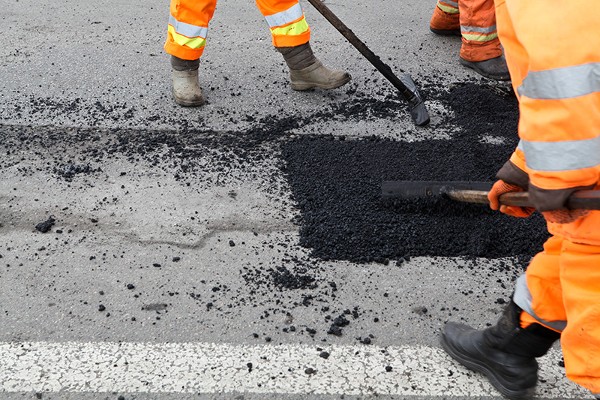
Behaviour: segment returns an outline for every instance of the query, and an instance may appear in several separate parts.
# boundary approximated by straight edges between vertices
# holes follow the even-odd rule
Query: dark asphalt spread
[[[528,219],[516,219],[490,210],[485,206],[464,204],[445,199],[385,202],[381,198],[381,183],[386,180],[493,181],[496,171],[507,160],[517,144],[517,105],[514,96],[483,86],[465,83],[448,91],[429,91],[429,95],[445,104],[453,113],[446,122],[455,126],[455,132],[450,140],[443,139],[412,142],[401,142],[373,137],[366,140],[347,140],[343,137],[301,137],[283,143],[283,157],[286,161],[285,171],[302,216],[300,226],[300,244],[311,249],[314,256],[324,259],[342,259],[359,262],[403,260],[411,256],[472,256],[493,258],[509,256],[530,256],[538,252],[547,236],[543,219],[538,214]],[[494,144],[487,143],[484,137],[493,139]]]
[[[3,144],[8,154],[17,157],[20,151],[40,147],[48,149],[48,167],[59,180],[73,181],[77,176],[100,173],[105,159],[117,156],[163,168],[185,184],[193,185],[202,180],[222,184],[232,170],[247,170],[272,158],[274,153],[282,156],[277,162],[291,189],[295,205],[300,211],[300,244],[311,249],[314,257],[358,262],[403,260],[411,256],[473,256],[493,258],[508,256],[529,257],[539,251],[547,235],[542,218],[538,214],[526,220],[510,218],[480,206],[459,204],[441,199],[424,203],[383,203],[379,195],[382,180],[473,180],[492,181],[496,172],[516,146],[518,111],[516,100],[506,89],[472,83],[462,83],[447,89],[435,84],[422,85],[424,97],[443,105],[439,127],[450,133],[450,139],[431,139],[426,136],[435,133],[435,127],[415,131],[423,136],[423,140],[410,142],[374,137],[350,140],[339,132],[325,136],[301,135],[295,133],[316,122],[325,123],[332,118],[353,121],[368,119],[396,120],[409,117],[404,102],[392,92],[379,100],[358,92],[350,101],[307,116],[301,116],[249,118],[253,125],[242,132],[222,132],[194,131],[183,128],[179,132],[81,129],[63,129],[59,132],[49,128],[41,128],[31,137],[19,127],[3,127]],[[276,185],[274,180],[272,197],[278,197]],[[287,277],[285,271],[279,271],[279,280]],[[78,157],[67,156],[74,148]],[[25,175],[35,172],[23,169]],[[253,179],[250,172],[244,179]]]
[[[404,203],[382,202],[380,195],[382,180],[493,180],[495,173],[516,146],[517,107],[515,98],[503,90],[479,84],[466,83],[447,88],[432,84],[422,90],[429,103],[436,106],[436,122],[428,128],[392,128],[389,139],[365,135],[360,139],[338,132],[328,135],[308,135],[334,119],[345,122],[382,121],[391,124],[409,119],[405,102],[394,93],[386,92],[375,97],[356,92],[350,100],[307,115],[248,117],[251,125],[245,130],[222,132],[190,130],[184,127],[177,131],[12,126],[0,124],[0,150],[7,156],[0,158],[0,168],[15,166],[24,179],[43,170],[54,177],[47,183],[67,192],[92,185],[96,179],[130,179],[133,184],[148,168],[161,170],[179,183],[200,192],[209,187],[235,188],[244,182],[258,183],[266,198],[282,205],[281,219],[289,221],[292,208],[298,211],[293,221],[298,224],[300,236],[284,233],[275,244],[265,242],[261,246],[276,246],[283,259],[240,267],[240,277],[246,285],[234,289],[229,283],[207,280],[170,292],[169,296],[190,296],[205,312],[226,315],[238,305],[252,304],[264,307],[259,319],[272,322],[283,333],[307,335],[318,340],[347,334],[359,319],[370,318],[376,323],[385,316],[385,310],[373,310],[356,301],[342,306],[336,302],[343,282],[325,276],[329,265],[321,260],[346,260],[357,263],[370,262],[399,265],[413,256],[460,256],[470,259],[466,268],[481,268],[475,257],[495,258],[509,256],[514,258],[493,263],[487,268],[505,270],[514,275],[538,251],[547,235],[543,220],[537,215],[525,221],[511,218],[478,205],[467,205],[444,200]],[[39,215],[43,234],[66,240],[71,232],[55,229],[74,212],[68,207],[61,207],[52,215]],[[171,306],[164,298],[144,305],[143,311],[167,314]],[[294,311],[298,308],[310,308],[323,316],[323,321],[306,323]],[[431,322],[430,304],[413,303],[410,314]],[[118,202],[136,189],[122,186],[116,193],[98,200],[99,204]],[[354,338],[362,344],[370,344],[376,338],[367,330]],[[93,312],[112,315],[110,304],[101,300]],[[141,282],[127,280],[122,286],[136,296]],[[270,343],[272,332],[256,331],[253,338]],[[88,235],[92,238],[98,219],[90,208],[87,218],[93,224]],[[107,168],[114,159],[127,161],[122,171]],[[169,251],[162,259],[177,262],[186,255]],[[245,244],[228,238],[221,243],[227,249]],[[443,306],[438,310],[447,318],[459,309]],[[392,139],[408,133],[420,139],[410,142]],[[21,163],[33,153],[44,163]],[[110,262],[98,258],[93,254],[89,262]],[[236,199],[237,193],[232,188],[226,195]],[[163,262],[151,264],[153,268],[166,267]],[[191,221],[198,217],[189,209]],[[447,136],[437,135],[442,128]]]

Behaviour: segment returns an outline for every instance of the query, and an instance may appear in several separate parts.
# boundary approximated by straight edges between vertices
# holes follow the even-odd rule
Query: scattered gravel
[[[0,150],[6,150],[7,157],[0,158],[0,168],[17,165],[23,154],[38,154],[45,159],[42,166],[23,164],[16,168],[26,178],[45,168],[50,178],[49,185],[58,184],[69,190],[94,183],[94,179],[113,179],[103,170],[108,160],[123,160],[139,167],[139,171],[161,169],[182,185],[196,187],[223,187],[232,182],[258,181],[266,196],[287,211],[280,219],[288,221],[291,212],[300,230],[300,243],[293,234],[277,243],[265,242],[262,246],[274,246],[281,258],[263,264],[239,263],[241,287],[232,288],[209,279],[166,293],[169,298],[181,292],[197,303],[201,313],[217,313],[225,317],[243,305],[260,308],[260,319],[272,322],[273,330],[247,335],[264,342],[277,341],[281,332],[327,341],[350,332],[361,344],[371,344],[376,337],[356,331],[354,321],[360,318],[358,308],[345,310],[338,300],[338,287],[343,284],[325,278],[329,260],[346,260],[356,263],[374,262],[401,265],[413,256],[455,256],[496,258],[514,255],[526,260],[539,250],[547,235],[543,220],[537,215],[524,221],[510,218],[481,206],[459,204],[444,199],[410,202],[382,202],[380,194],[382,180],[493,180],[495,173],[516,145],[517,106],[514,97],[487,87],[466,83],[448,89],[431,84],[422,91],[428,99],[442,105],[441,122],[432,128],[409,128],[416,139],[410,142],[375,137],[351,138],[338,131],[333,135],[314,135],[303,133],[334,118],[350,121],[408,118],[405,103],[392,94],[382,99],[358,93],[350,100],[309,115],[252,117],[250,127],[242,131],[220,132],[191,130],[183,126],[179,131],[111,130],[73,128],[0,126]],[[164,255],[134,268],[166,269],[179,262],[177,269],[186,268],[191,261],[183,249],[166,248]],[[129,187],[98,200],[98,207],[89,210],[84,223],[92,236],[102,215],[100,206],[117,203]],[[171,308],[170,300],[157,296],[135,305],[166,317]],[[260,244],[251,248],[241,240],[226,238],[218,250],[261,251]],[[88,257],[91,264],[115,261],[100,251]],[[413,312],[420,321],[432,315],[424,305],[414,305]],[[309,308],[325,318],[305,322],[303,308]],[[39,232],[48,232],[57,220],[52,217],[36,226]],[[135,182],[138,169],[115,172]],[[241,196],[234,190],[227,189],[226,199],[239,200]],[[426,136],[438,133],[436,129],[448,133],[446,138],[433,139]],[[136,287],[126,281],[118,284],[132,291]],[[97,113],[114,113],[111,109],[98,108]],[[380,320],[369,313],[367,323]],[[407,132],[392,132],[389,137],[401,136]],[[131,298],[138,299],[141,293],[129,292]],[[386,322],[385,311],[376,313]],[[330,354],[321,351],[320,356],[326,359]],[[35,103],[43,109],[44,99]]]

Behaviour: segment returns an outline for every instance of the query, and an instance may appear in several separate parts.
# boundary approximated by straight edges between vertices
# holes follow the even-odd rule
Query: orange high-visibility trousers
[[[556,0],[551,4],[544,0],[496,0],[496,15],[500,40],[504,48],[513,86],[519,100],[520,119],[519,126],[520,145],[511,158],[512,162],[530,175],[530,190],[541,190],[546,195],[559,194],[564,189],[593,185],[600,190],[600,74],[600,11],[595,0]],[[544,251],[534,257],[525,274],[517,282],[514,297],[515,303],[525,311],[520,318],[523,327],[535,322],[560,332],[567,377],[594,392],[600,394],[600,211],[591,211],[587,216],[568,224],[548,223],[548,230],[554,235],[544,244]]]
[[[518,280],[513,301],[525,311],[521,317],[521,326],[525,327],[534,322],[539,323],[551,329],[561,332],[561,341],[567,377],[595,393],[600,394],[600,246],[574,243],[559,236],[553,236],[545,243],[543,252],[535,256],[527,269],[525,276]],[[600,213],[596,213],[593,219],[600,225]]]
[[[185,60],[194,60],[200,58],[204,50],[208,31],[208,25],[214,14],[217,0],[171,0],[167,39],[164,47],[167,53]],[[271,31],[273,46],[278,47],[292,47],[307,43],[310,38],[310,29],[305,19],[301,6],[297,0],[256,0],[257,7],[265,17]]]
[[[438,28],[448,30],[460,28],[462,39],[462,43],[460,52],[460,56],[467,61],[475,62],[482,61],[498,57],[503,54],[498,37],[496,26],[496,20],[494,6],[494,0],[438,0],[432,19],[432,26],[437,25]]]

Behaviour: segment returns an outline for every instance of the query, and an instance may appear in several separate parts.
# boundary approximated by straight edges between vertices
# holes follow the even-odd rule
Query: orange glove
[[[490,208],[494,210],[498,210],[503,213],[515,217],[522,218],[526,218],[532,215],[536,208],[528,207],[524,207],[500,205],[499,198],[502,195],[506,193],[517,192],[521,192],[525,190],[519,186],[508,183],[502,180],[497,180],[494,184],[488,194],[488,199],[490,203]]]

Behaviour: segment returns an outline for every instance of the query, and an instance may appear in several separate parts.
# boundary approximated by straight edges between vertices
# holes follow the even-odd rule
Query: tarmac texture
[[[499,399],[485,379],[457,365],[439,348],[439,331],[448,319],[485,327],[494,322],[510,296],[514,282],[547,235],[541,217],[515,221],[480,206],[467,206],[442,200],[430,203],[381,203],[381,180],[491,180],[516,144],[517,105],[509,87],[483,80],[458,65],[459,40],[431,35],[427,25],[435,2],[373,0],[342,3],[326,0],[329,7],[395,71],[409,73],[418,84],[433,120],[427,128],[414,127],[403,99],[309,4],[302,4],[313,33],[312,46],[323,63],[350,71],[354,81],[335,91],[292,92],[284,63],[271,45],[266,24],[252,2],[236,0],[219,3],[200,71],[200,81],[208,102],[202,109],[179,108],[171,99],[168,57],[162,49],[168,16],[168,2],[18,0],[2,5],[0,32],[5,41],[0,51],[0,350],[0,399],[307,399]],[[537,399],[586,398],[587,394],[565,378],[559,345],[542,362]]]

